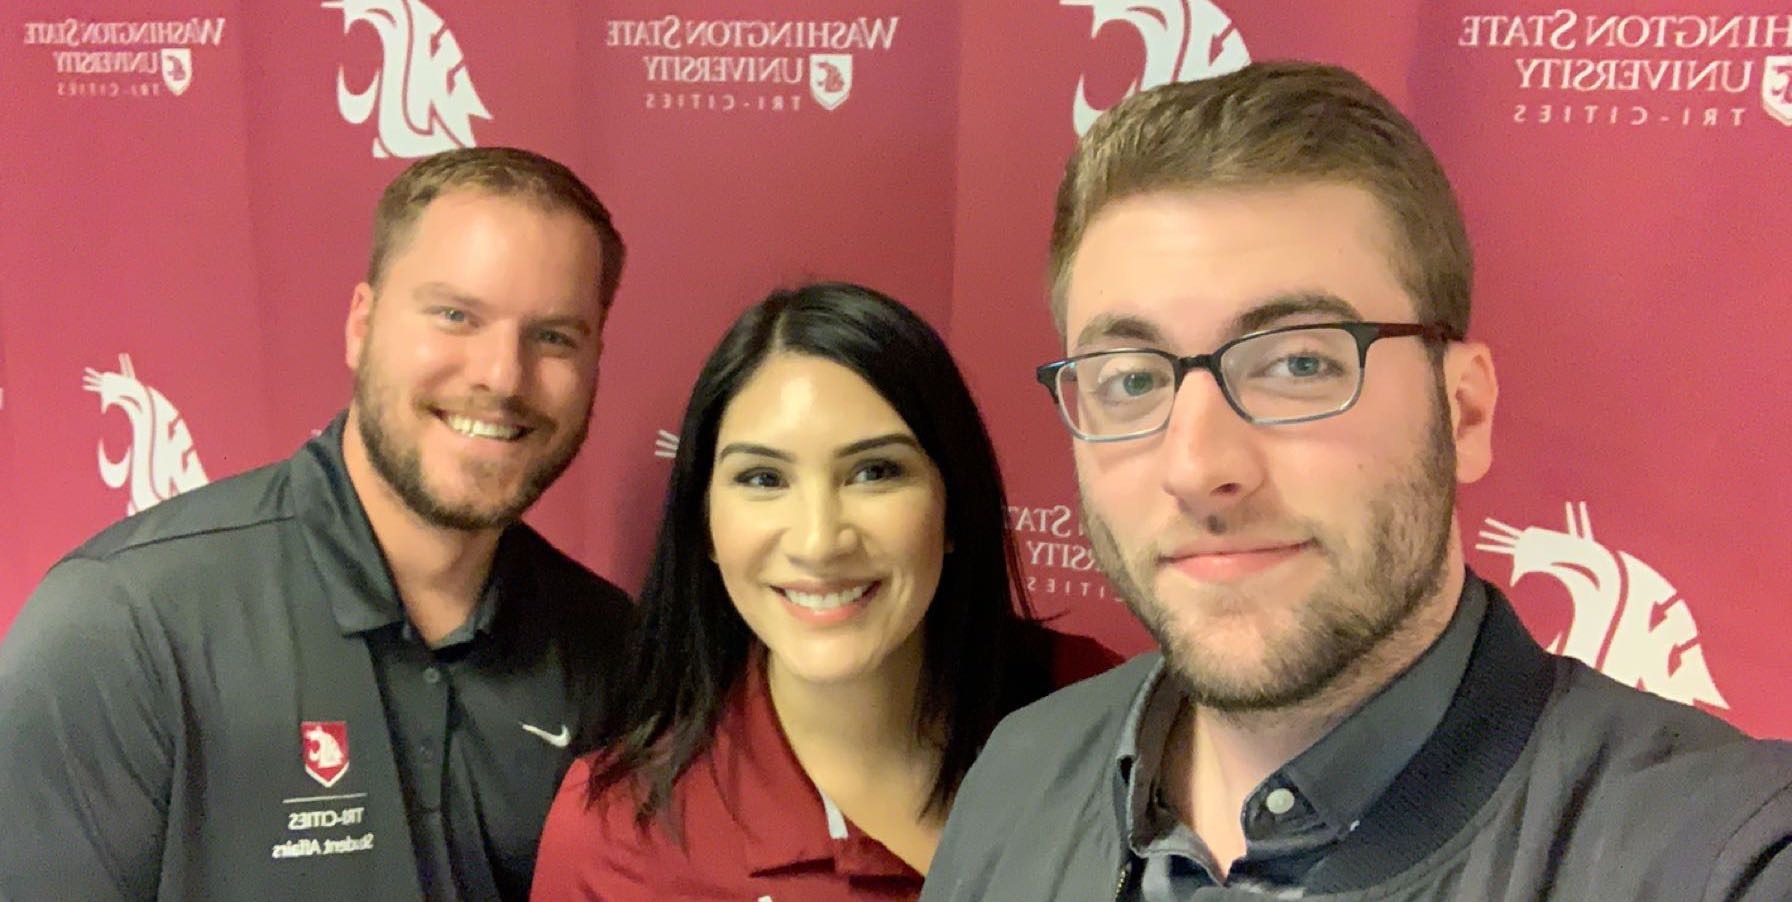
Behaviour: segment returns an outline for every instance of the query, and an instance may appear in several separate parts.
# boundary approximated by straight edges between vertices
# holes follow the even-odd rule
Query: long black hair
[[[945,534],[950,544],[936,594],[924,617],[924,663],[917,707],[917,735],[939,738],[941,759],[924,813],[945,813],[978,751],[1003,715],[1048,692],[1051,670],[1045,638],[1026,599],[994,449],[967,385],[938,333],[907,307],[871,289],[844,283],[823,283],[775,292],[737,319],[708,358],[697,379],[684,415],[656,546],[612,703],[581,735],[578,752],[600,751],[588,787],[590,802],[612,787],[630,780],[637,791],[639,823],[662,811],[677,833],[677,815],[669,805],[676,780],[710,745],[730,695],[742,681],[756,640],[727,595],[718,568],[712,560],[706,510],[720,421],[729,403],[772,353],[806,354],[841,364],[868,382],[900,415],[940,472],[945,490]]]

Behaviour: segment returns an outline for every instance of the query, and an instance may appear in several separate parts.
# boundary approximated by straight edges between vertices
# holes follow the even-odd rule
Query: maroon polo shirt
[[[627,784],[613,787],[593,805],[584,804],[590,771],[590,756],[575,761],[550,809],[538,853],[532,896],[536,900],[601,899],[605,902],[665,902],[669,900],[741,900],[745,902],[836,902],[840,900],[916,900],[922,887],[922,875],[844,817],[807,777],[781,729],[771,702],[763,667],[755,662],[723,713],[712,748],[692,764],[675,784],[673,805],[682,815],[685,844],[675,843],[657,817],[645,831],[635,825],[636,795]],[[1059,685],[1099,673],[1117,663],[1119,657],[1085,637],[1055,636],[1053,673]]]

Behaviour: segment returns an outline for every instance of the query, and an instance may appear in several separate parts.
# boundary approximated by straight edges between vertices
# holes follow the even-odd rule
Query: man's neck
[[[1441,636],[1455,613],[1466,575],[1458,551],[1446,565],[1448,573],[1437,593],[1424,601],[1402,625],[1355,662],[1317,696],[1293,706],[1256,712],[1224,712],[1198,705],[1188,706],[1178,717],[1167,742],[1163,769],[1166,790],[1177,813],[1210,847],[1222,872],[1245,850],[1240,815],[1247,797],[1268,777],[1318,741],[1404,671]]]
[[[355,412],[351,412],[342,437],[342,449],[347,473],[390,571],[407,617],[427,645],[433,645],[468,621],[477,606],[491,568],[501,530],[464,531],[442,527],[427,522],[412,510],[371,464],[360,434]]]

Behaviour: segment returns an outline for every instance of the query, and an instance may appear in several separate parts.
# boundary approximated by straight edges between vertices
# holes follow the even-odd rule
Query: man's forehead
[[[1086,318],[1079,324],[1073,320],[1067,338],[1070,351],[1100,346],[1129,345],[1171,348],[1206,348],[1245,334],[1301,322],[1348,322],[1365,320],[1363,313],[1349,300],[1325,290],[1316,288],[1275,293],[1256,299],[1228,315],[1192,300],[1179,304],[1131,304],[1121,301]]]
[[[1157,192],[1115,201],[1092,221],[1071,264],[1065,286],[1065,336],[1072,350],[1096,337],[1141,338],[1152,329],[1161,345],[1220,341],[1297,316],[1321,315],[1328,320],[1406,320],[1414,310],[1389,254],[1387,224],[1377,201],[1360,187],[1331,183],[1303,183],[1298,185]]]

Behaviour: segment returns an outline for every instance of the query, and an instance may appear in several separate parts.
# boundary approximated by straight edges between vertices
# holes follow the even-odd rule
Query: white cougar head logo
[[[362,124],[379,107],[378,133],[371,150],[376,158],[394,157],[415,158],[446,150],[475,145],[471,117],[492,118],[475,91],[456,39],[439,15],[418,0],[333,0],[322,4],[323,8],[343,10],[345,34],[357,23],[366,23],[378,33],[384,56],[379,72],[361,93],[348,89],[342,69],[338,69],[337,90],[339,111],[349,123]]]
[[[1229,73],[1250,63],[1249,51],[1227,14],[1209,0],[1059,0],[1062,6],[1082,6],[1092,8],[1091,38],[1111,21],[1123,21],[1138,31],[1145,48],[1144,72],[1129,85],[1126,95],[1175,81],[1192,81]],[[1077,134],[1084,134],[1102,112],[1088,103],[1084,78],[1079,78],[1072,119]]]
[[[332,769],[340,766],[345,758],[343,751],[337,740],[321,727],[315,726],[303,734],[306,745],[305,752],[306,760],[320,769]]]
[[[1477,549],[1513,558],[1512,584],[1534,572],[1559,579],[1568,589],[1574,608],[1569,630],[1550,639],[1548,650],[1578,659],[1623,682],[1683,703],[1703,702],[1714,707],[1729,708],[1709,673],[1701,650],[1698,631],[1688,607],[1671,584],[1654,569],[1621,550],[1615,553],[1594,541],[1585,503],[1568,503],[1566,532],[1534,527],[1519,529],[1488,517]]]
[[[111,488],[121,488],[130,483],[126,514],[134,514],[184,491],[208,484],[208,480],[181,415],[163,394],[137,380],[129,356],[120,354],[120,372],[100,372],[88,367],[83,378],[84,389],[99,394],[102,413],[116,406],[125,411],[131,426],[132,441],[124,456],[114,461],[107,456],[103,439],[98,446],[98,464],[102,479]]]

